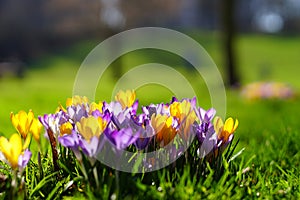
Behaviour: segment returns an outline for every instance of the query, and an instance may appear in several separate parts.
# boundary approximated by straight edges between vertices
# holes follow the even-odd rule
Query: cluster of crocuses
[[[242,96],[246,98],[251,100],[258,99],[289,99],[294,97],[295,93],[293,89],[288,85],[284,83],[278,82],[255,82],[247,85],[242,89]]]
[[[228,117],[224,124],[220,117],[215,117],[215,109],[210,109],[206,111],[200,107],[196,107],[196,98],[179,100],[173,98],[170,103],[152,104],[146,106],[142,106],[141,112],[138,112],[138,102],[134,91],[128,90],[117,93],[115,100],[109,103],[104,101],[99,103],[91,102],[85,97],[75,96],[66,100],[66,108],[60,106],[55,113],[39,116],[38,119],[45,128],[46,132],[45,136],[48,137],[52,147],[54,148],[59,144],[72,150],[78,159],[83,155],[87,156],[90,160],[94,160],[103,147],[103,140],[109,141],[116,151],[134,147],[138,151],[142,151],[148,148],[153,150],[162,148],[173,142],[176,136],[182,140],[187,140],[194,136],[198,139],[200,145],[205,154],[223,149],[232,141],[233,135],[238,125],[238,121]],[[6,138],[1,137],[0,142],[0,149],[13,168],[19,166],[25,166],[30,157],[27,148],[28,144],[23,146],[20,135],[14,134],[8,142]],[[27,114],[23,111],[16,115],[12,115],[12,122],[25,141],[30,132],[38,142],[39,139],[40,123],[33,116],[31,111]]]
[[[34,113],[30,110],[28,113],[21,111],[16,114],[11,113],[10,117],[13,125],[18,133],[15,133],[10,136],[9,140],[1,135],[0,140],[0,146],[1,160],[5,161],[10,165],[12,169],[18,171],[18,170],[22,171],[26,166],[30,159],[32,154],[28,148],[31,140],[31,135],[39,144],[40,138],[40,133],[42,129],[42,126],[38,119],[34,118]]]

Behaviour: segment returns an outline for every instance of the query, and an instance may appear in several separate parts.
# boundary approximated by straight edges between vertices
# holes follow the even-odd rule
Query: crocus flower
[[[175,98],[172,99],[170,106],[170,113],[171,115],[180,119],[181,122],[183,120],[181,119],[187,116],[187,115],[194,114],[194,109],[196,105],[196,97],[195,97],[191,99],[184,99],[181,101],[179,101]]]
[[[194,111],[197,111],[195,112],[199,120],[202,122],[208,123],[209,122],[212,120],[216,113],[216,110],[213,108],[212,108],[208,110],[207,111],[203,109],[200,107]]]
[[[217,134],[219,140],[221,140],[224,145],[228,144],[232,140],[233,134],[237,128],[238,126],[238,120],[236,119],[234,123],[234,121],[231,117],[226,120],[225,123],[225,125],[220,117],[216,117],[214,121],[214,128]]]
[[[32,154],[27,148],[19,157],[18,162],[18,166],[20,170],[23,170],[27,165],[32,155]]]
[[[126,148],[137,140],[140,135],[140,132],[134,133],[131,128],[124,128],[120,130],[115,130],[108,128],[104,131],[105,135],[112,144],[115,145],[116,149],[118,150],[122,150]]]
[[[60,135],[58,137],[58,141],[65,147],[71,148],[73,150],[77,150],[79,143],[79,139],[78,135],[74,129],[73,125],[70,122],[66,122],[62,124],[59,129],[60,129]]]
[[[79,145],[81,148],[83,153],[89,157],[89,158],[93,158],[98,154],[99,150],[99,138],[97,136],[93,136],[89,141],[85,140],[86,139],[79,138]]]
[[[151,118],[151,124],[153,128],[156,133],[156,139],[160,146],[165,146],[174,139],[178,131],[177,129],[178,125],[178,122],[172,116],[160,115],[153,115]]]
[[[25,150],[24,155],[22,150],[28,148],[24,146],[23,147],[22,140],[19,134],[16,133],[12,135],[8,141],[7,138],[1,136],[0,139],[0,149],[9,163],[13,169],[17,169],[17,167],[23,167],[27,164],[29,159],[30,159],[31,155],[31,153],[29,157],[28,151]],[[20,162],[20,166],[19,164],[19,160],[21,160]],[[20,159],[20,156],[24,156],[22,157]]]
[[[60,125],[59,130],[60,128],[60,136],[62,136],[66,134],[71,134],[73,129],[73,125],[69,122],[68,121]]]
[[[40,134],[43,127],[43,126],[38,119],[34,118],[31,125],[30,130],[31,134],[32,132],[33,137],[35,140],[35,141],[39,143],[40,141]]]
[[[126,114],[128,113],[124,113],[122,112],[117,115],[112,115],[111,119],[113,123],[110,123],[110,126],[113,126],[114,124],[115,129],[118,129],[119,130],[123,128],[128,128],[128,127],[130,124],[131,117],[127,115]]]
[[[104,112],[107,111],[108,111],[114,115],[116,116],[122,113],[126,116],[130,117],[130,115],[135,115],[137,111],[138,107],[138,101],[135,101],[131,107],[123,107],[121,103],[118,101],[113,101],[109,103],[105,102],[103,102],[103,108],[102,108]]]
[[[78,121],[76,124],[78,132],[81,134],[86,141],[90,141],[93,136],[99,137],[106,125],[104,123],[102,119],[103,118],[96,119],[96,118],[91,116],[91,117],[86,118],[82,118],[79,123]]]
[[[122,106],[120,102],[116,101],[112,101],[114,102],[106,103],[108,102],[103,102],[103,110],[106,111],[107,111],[117,116],[118,115],[123,112]]]
[[[170,115],[169,106],[170,105],[166,104],[161,103],[159,104],[151,104],[147,106],[143,107],[142,108],[143,113],[147,115],[150,119],[153,114],[168,115]]]
[[[64,122],[60,127],[60,134],[58,137],[58,142],[63,146],[67,148],[70,148],[74,152],[76,157],[80,160],[81,160],[81,155],[79,149],[80,137],[73,126],[74,125],[69,122]]]
[[[184,99],[180,102],[176,100],[178,99],[173,99],[174,102],[171,103],[169,107],[170,111],[170,115],[176,117],[181,121],[188,116],[192,116],[194,118],[196,117],[194,112],[194,108],[196,104],[196,99],[194,98],[192,99]]]
[[[178,102],[176,98],[174,102],[169,106],[170,111],[170,115],[177,118],[180,125],[180,130],[179,132],[182,137],[186,140],[189,138],[191,130],[191,128],[193,124],[196,119],[196,115],[194,111],[194,108],[196,103],[196,99],[194,98],[190,100],[189,99],[185,99],[181,102]]]
[[[77,122],[81,120],[81,118],[85,117],[85,118],[89,116],[89,112],[86,106],[84,105],[74,105],[67,107],[67,113],[70,118],[75,122]]]
[[[57,138],[58,135],[60,135],[60,130],[61,132],[60,126],[65,123],[69,121],[69,118],[65,112],[61,111],[57,112],[59,113],[51,114],[46,114],[43,116],[39,116],[38,118],[39,120],[46,129],[47,130],[49,130],[49,128],[56,138]]]
[[[140,133],[140,137],[136,140],[135,145],[139,150],[145,149],[148,145],[155,134],[154,135],[154,130],[151,125],[150,122],[150,121],[145,114],[141,114],[141,115],[135,117],[133,116],[132,115],[130,123],[132,128],[135,131],[133,132],[138,132]]]
[[[92,113],[99,111],[97,112],[103,113],[103,102],[100,101],[98,104],[94,102],[92,102],[89,106],[89,114],[92,115],[94,114]]]
[[[83,96],[83,97],[76,95],[71,98],[68,98],[66,102],[66,106],[68,107],[73,105],[74,106],[81,105],[85,104],[83,105],[87,105],[89,101],[87,97]]]
[[[200,147],[197,152],[200,157],[203,158],[209,154],[211,154],[213,150],[216,150],[217,148],[217,144],[218,140],[217,135],[214,131],[208,131],[205,135],[205,136],[201,141]]]
[[[136,94],[134,90],[126,90],[125,92],[121,90],[122,91],[119,91],[115,97],[116,101],[120,102],[122,106],[123,109],[133,106],[135,102]]]
[[[135,145],[137,149],[141,150],[145,149],[148,145],[151,139],[151,138],[144,134],[146,132],[141,133],[141,136],[138,138],[137,139],[134,144]]]
[[[76,148],[78,146],[79,142],[78,134],[76,132],[72,131],[73,132],[69,134],[65,134],[58,137],[58,140],[63,146],[71,148]]]
[[[11,113],[10,117],[13,125],[16,129],[21,135],[24,138],[22,139],[26,139],[27,135],[29,131],[34,118],[34,115],[31,109],[28,113],[28,115],[25,111],[21,110],[16,114]]]
[[[107,124],[107,121],[103,118],[100,117],[96,118],[92,116],[89,117],[80,119],[80,122],[77,122],[76,125],[78,132],[81,136],[80,138],[79,136],[79,144],[84,153],[90,157],[92,157],[96,155],[98,150],[99,142],[99,138],[100,136],[106,128]]]
[[[215,109],[212,108],[206,111],[204,109],[200,108],[196,109],[195,110],[196,116],[198,117],[199,121],[199,122],[194,123],[193,127],[200,143],[202,144],[202,143],[207,136],[210,135],[215,132],[214,127],[212,121],[213,117],[214,117],[216,112]]]
[[[142,126],[139,126],[139,124],[135,123],[134,119],[124,110],[124,112],[119,113],[116,117],[114,114],[111,116],[111,120],[107,127],[107,128],[104,132],[107,139],[115,146],[117,150],[121,150],[126,148],[130,145],[136,142],[142,132],[145,131]]]

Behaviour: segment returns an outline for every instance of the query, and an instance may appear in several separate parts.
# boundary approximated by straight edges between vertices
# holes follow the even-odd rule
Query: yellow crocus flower
[[[169,110],[170,108],[170,115],[177,118],[182,125],[181,124],[181,129],[180,133],[186,140],[188,137],[188,133],[189,135],[191,125],[193,124],[196,119],[196,115],[194,111],[190,102],[186,100],[181,101],[183,102],[174,102],[170,105]]]
[[[171,116],[177,117],[179,120],[181,117],[182,112],[181,103],[179,102],[173,102],[170,106],[170,108],[169,106]]]
[[[76,125],[79,132],[84,138],[85,140],[89,142],[93,136],[99,137],[106,127],[107,124],[106,123],[101,117],[96,118],[92,116],[86,118],[82,118],[79,123],[78,121],[76,124]]]
[[[100,129],[100,130],[102,133],[105,129],[107,125],[107,121],[100,117],[97,118]]]
[[[120,105],[121,103],[123,109],[125,109],[127,107],[131,107],[134,103],[136,98],[136,94],[134,90],[126,90],[126,92],[125,92],[121,90],[122,91],[119,91],[115,97],[116,101],[120,102]]]
[[[43,127],[43,126],[38,119],[34,118],[31,125],[30,129],[30,133],[31,132],[33,136],[37,143],[38,142],[39,144],[40,140],[40,134]]]
[[[55,111],[55,113],[57,113],[61,111],[66,112],[68,111],[63,107],[63,104],[62,106],[60,102],[59,105]]]
[[[184,120],[186,117],[190,117],[196,119],[196,117],[195,113],[192,108],[191,102],[187,101],[188,100],[184,100],[181,102],[174,102],[170,105],[169,110],[170,108],[170,115],[175,117],[179,119],[180,122]]]
[[[18,161],[19,157],[23,151],[22,140],[19,134],[16,133],[12,135],[8,141],[7,138],[6,138],[2,136],[0,138],[0,149],[10,164],[13,169],[16,169],[18,166]]]
[[[151,123],[156,133],[156,139],[161,146],[165,146],[173,140],[177,133],[176,129],[172,126],[173,124],[173,120],[174,120],[172,116],[160,115],[155,115],[153,114],[151,118]]]
[[[19,133],[20,133],[24,140],[25,138],[26,140],[27,135],[29,131],[34,118],[34,115],[31,109],[28,113],[28,115],[25,111],[21,110],[16,114],[11,113],[10,117],[13,125]]]
[[[60,135],[63,136],[65,134],[71,134],[73,129],[73,127],[71,123],[70,122],[66,122],[64,123],[59,127],[60,131]]]
[[[220,117],[216,117],[214,120],[214,128],[218,136],[218,139],[222,139],[224,143],[226,143],[231,135],[234,133],[237,128],[239,123],[237,119],[236,119],[234,123],[234,121],[231,117],[226,120],[225,123],[225,125]]]
[[[157,133],[164,127],[166,119],[167,119],[167,116],[166,115],[162,115],[158,114],[158,115],[153,114],[151,117],[151,124],[155,132]]]
[[[101,111],[99,112],[102,113],[103,104],[104,103],[100,101],[98,104],[94,102],[93,101],[90,105],[90,110],[89,108],[90,112],[91,113],[96,110],[97,110]]]
[[[74,95],[76,96],[74,96],[71,98],[67,98],[66,102],[66,106],[68,107],[72,105],[76,105],[75,106],[89,103],[89,101],[87,97],[85,96],[81,97],[83,96]]]

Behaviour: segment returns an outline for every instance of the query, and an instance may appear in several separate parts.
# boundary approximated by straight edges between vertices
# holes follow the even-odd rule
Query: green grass
[[[238,56],[238,64],[241,68],[240,71],[244,82],[248,82],[256,79],[281,81],[289,83],[295,87],[300,88],[300,84],[298,80],[298,67],[300,62],[300,58],[298,55],[300,43],[300,37],[290,37],[268,36],[250,35],[248,36],[240,37],[237,41],[236,47]]]
[[[300,199],[300,175],[299,171],[300,159],[300,125],[298,114],[300,110],[300,104],[298,99],[286,101],[261,101],[251,102],[243,100],[237,91],[227,91],[227,116],[232,116],[239,119],[240,123],[235,137],[241,139],[236,151],[245,147],[245,151],[235,160],[225,172],[223,177],[218,181],[212,181],[208,178],[195,182],[192,176],[183,175],[182,180],[177,187],[169,184],[166,179],[162,179],[161,184],[163,188],[162,192],[157,192],[157,186],[153,187],[141,184],[137,195],[158,198],[200,199],[199,195],[204,198],[214,199],[221,198],[225,199],[229,197],[237,199],[246,198],[250,199],[254,198],[271,199],[275,198]],[[0,131],[5,135],[9,135],[15,131],[10,122],[9,115],[11,111],[17,112],[21,109],[27,110],[32,109],[38,115],[55,111],[59,102],[64,104],[67,97],[71,97],[73,85],[81,60],[97,43],[93,41],[77,45],[70,49],[64,50],[57,54],[43,57],[31,64],[31,68],[23,79],[18,79],[10,77],[1,79],[0,84],[1,97],[0,102]],[[296,89],[300,89],[300,82],[297,73],[299,69],[300,58],[298,54],[300,46],[300,37],[288,38],[288,37],[252,35],[238,36],[236,47],[238,58],[238,64],[243,83],[259,80],[275,80],[289,83]],[[169,101],[172,94],[168,89],[156,85],[141,87],[137,92],[142,104],[153,102]],[[199,41],[210,54],[223,72],[218,34],[209,34],[197,35],[197,32],[191,32],[190,35]],[[186,69],[174,66],[191,81],[204,108],[210,108],[210,102],[206,87],[199,76],[195,76]],[[102,80],[96,95],[98,100],[110,100],[114,82],[111,77],[112,71],[108,70]],[[157,59],[157,53],[149,52],[144,53],[134,52],[123,58],[127,66],[134,66]],[[162,52],[158,52],[168,58],[165,64],[176,65],[176,57]],[[153,54],[149,59],[146,54]]]

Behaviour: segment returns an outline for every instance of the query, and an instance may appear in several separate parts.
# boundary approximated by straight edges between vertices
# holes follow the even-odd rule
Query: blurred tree
[[[227,82],[228,86],[233,87],[238,87],[240,83],[240,79],[237,72],[236,61],[236,55],[234,49],[235,36],[236,32],[235,27],[234,16],[235,0],[223,0],[222,3],[221,8],[222,18],[221,22],[222,26],[222,36],[224,52],[223,54],[224,56],[225,65],[227,73]]]
[[[178,16],[182,5],[183,0],[152,0],[150,1],[132,0],[121,1],[122,9],[126,18],[126,28],[132,28],[144,26],[167,26],[173,23],[177,24],[178,20]]]
[[[106,33],[105,38],[109,38],[109,37],[118,33],[124,28],[125,24],[125,17],[120,7],[120,0],[100,0],[101,4],[100,17],[103,24],[106,30]],[[112,70],[112,75],[115,80],[117,80],[122,76],[123,72],[123,60],[121,55],[120,57],[115,60],[110,66]],[[108,51],[113,54],[118,55],[122,45],[121,40],[112,40],[113,44]]]
[[[101,4],[100,15],[103,29],[107,31],[106,32],[105,39],[112,35],[114,35],[125,29],[127,29],[144,26],[162,26],[169,23],[173,20],[174,16],[178,16],[178,10],[180,7],[180,2],[183,0],[163,0],[165,1],[157,0],[148,1],[132,0],[123,1],[119,0],[100,0]],[[121,56],[111,64],[112,74],[114,79],[118,80],[122,75],[125,67],[123,62],[124,58]],[[118,41],[114,40],[114,44],[109,51],[115,54],[122,48],[122,41]]]

